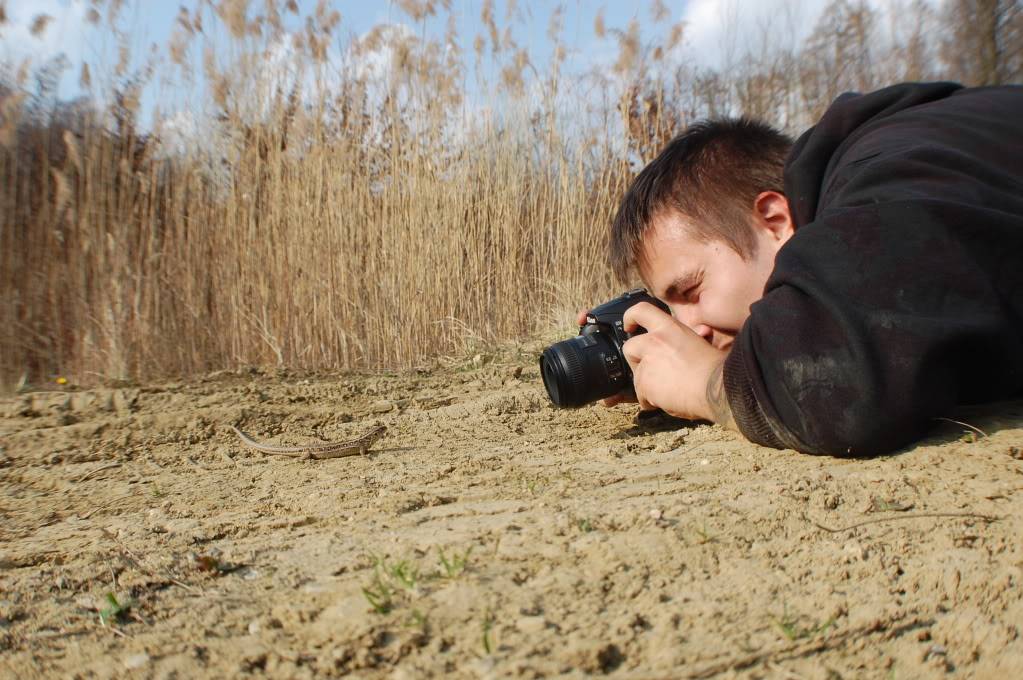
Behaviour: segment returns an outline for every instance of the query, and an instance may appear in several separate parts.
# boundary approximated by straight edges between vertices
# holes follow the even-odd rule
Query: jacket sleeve
[[[763,298],[755,304],[725,363],[724,386],[738,427],[751,440],[771,447],[834,455],[873,455],[888,452],[920,437],[933,420],[957,404],[1008,396],[1023,384],[1023,348],[1018,327],[994,282],[1020,265],[1020,218],[959,202],[895,192],[883,200],[885,191],[852,191],[837,207],[823,210],[815,221],[800,228],[779,253]]]

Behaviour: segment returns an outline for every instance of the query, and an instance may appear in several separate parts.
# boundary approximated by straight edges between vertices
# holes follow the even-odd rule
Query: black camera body
[[[632,306],[641,302],[649,302],[670,314],[669,309],[664,303],[649,295],[643,288],[630,291],[589,311],[577,337],[554,344],[545,349],[540,358],[540,371],[549,397],[556,406],[568,408],[578,407],[633,389],[633,374],[622,352],[622,346],[629,338],[645,332],[642,328],[631,334],[625,332],[623,322],[625,312]]]

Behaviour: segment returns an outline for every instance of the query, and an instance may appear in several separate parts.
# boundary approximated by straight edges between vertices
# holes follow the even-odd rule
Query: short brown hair
[[[641,240],[652,220],[668,209],[676,210],[693,221],[693,238],[706,241],[722,240],[746,260],[754,254],[756,245],[748,220],[749,212],[757,195],[764,191],[783,192],[783,168],[793,142],[791,138],[763,122],[743,117],[701,121],[689,127],[665,146],[657,158],[648,164],[633,181],[623,199],[611,227],[609,256],[611,267],[621,281],[626,282],[639,254]]]

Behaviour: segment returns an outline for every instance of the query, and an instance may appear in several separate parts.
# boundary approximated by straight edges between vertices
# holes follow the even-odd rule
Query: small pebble
[[[515,624],[517,629],[523,633],[533,635],[538,634],[544,631],[547,625],[546,620],[541,616],[525,616],[518,619]]]
[[[144,653],[129,656],[124,659],[123,664],[127,670],[137,669],[142,667],[149,663],[150,659],[149,655]]]
[[[249,567],[245,569],[240,572],[240,576],[241,576],[243,580],[249,581],[258,579],[261,575],[257,569]]]
[[[663,516],[663,512],[659,509],[652,509],[649,513],[650,517],[655,520],[660,520]]]

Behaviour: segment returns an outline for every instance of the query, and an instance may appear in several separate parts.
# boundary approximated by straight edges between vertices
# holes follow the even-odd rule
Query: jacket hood
[[[785,192],[797,227],[807,224],[815,219],[823,182],[832,164],[840,158],[842,149],[854,141],[860,128],[911,107],[945,98],[963,87],[957,83],[939,82],[935,83],[911,83],[895,85],[868,94],[844,93],[834,100],[818,123],[802,134],[794,145],[786,162],[784,173]]]

